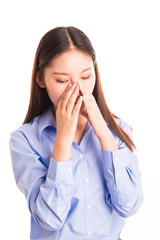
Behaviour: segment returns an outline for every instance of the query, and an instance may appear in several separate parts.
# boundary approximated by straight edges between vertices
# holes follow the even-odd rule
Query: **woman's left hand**
[[[83,104],[79,113],[86,117],[92,126],[95,134],[98,138],[100,142],[102,149],[106,151],[110,151],[117,150],[119,149],[117,144],[105,121],[102,115],[94,97],[92,94],[93,93],[90,93],[80,85],[80,91],[83,97]]]
[[[90,93],[85,89],[84,89],[82,85],[80,83],[80,91],[83,97],[83,104],[80,111],[80,114],[87,118],[88,120],[91,124],[94,130],[95,135],[98,137],[104,136],[103,135],[107,129],[107,126],[103,118],[99,108],[93,95]]]

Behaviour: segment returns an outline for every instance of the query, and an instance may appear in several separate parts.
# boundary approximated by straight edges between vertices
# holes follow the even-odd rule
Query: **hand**
[[[105,122],[103,118],[99,108],[94,97],[91,92],[90,94],[86,89],[85,90],[81,84],[80,86],[80,91],[83,97],[83,104],[80,110],[80,114],[87,118],[88,120],[91,124],[94,130],[95,135],[98,137],[99,137],[105,133],[107,127]]]
[[[99,108],[93,95],[86,90],[80,85],[80,91],[83,97],[83,106],[81,107],[80,114],[81,114],[87,118],[91,124],[94,130],[95,135],[97,136],[100,142],[102,149],[106,151],[118,150],[118,147],[116,142],[112,134],[107,126],[105,121],[103,118]]]
[[[75,134],[77,126],[79,112],[82,105],[83,96],[79,96],[78,100],[77,98],[79,94],[79,86],[78,82],[73,83],[75,84],[69,85],[67,86],[58,104],[56,112],[57,133],[57,137],[63,140],[72,144]]]

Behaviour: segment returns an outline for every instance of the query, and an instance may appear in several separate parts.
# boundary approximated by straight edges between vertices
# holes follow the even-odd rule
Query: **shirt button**
[[[88,203],[86,206],[87,209],[90,209],[90,205]]]
[[[120,159],[117,157],[115,157],[115,160],[118,161]]]
[[[70,172],[71,172],[71,168],[68,168],[67,171]]]
[[[80,154],[80,158],[83,158],[83,154]]]
[[[86,178],[84,180],[87,184],[89,180],[90,179]]]
[[[90,235],[91,235],[91,231],[88,231],[87,234]]]

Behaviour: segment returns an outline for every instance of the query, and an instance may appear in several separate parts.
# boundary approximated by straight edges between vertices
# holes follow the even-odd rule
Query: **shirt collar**
[[[57,127],[56,123],[52,110],[52,106],[50,106],[46,112],[44,112],[41,116],[40,114],[39,121],[39,135],[41,138],[41,135],[44,129],[45,129],[50,126],[52,126],[55,130]],[[91,123],[90,125],[89,120],[86,127],[85,134],[91,127]],[[109,127],[108,123],[107,126]]]
[[[41,135],[44,129],[45,129],[50,126],[53,126],[56,130],[56,122],[54,118],[54,116],[52,110],[52,106],[48,108],[48,110],[41,115],[40,114],[39,121],[39,135],[41,138]]]

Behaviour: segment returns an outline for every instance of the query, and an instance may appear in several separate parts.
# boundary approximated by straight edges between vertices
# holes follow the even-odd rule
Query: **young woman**
[[[11,134],[10,145],[14,173],[17,185],[25,195],[31,215],[31,232],[30,239],[41,240],[117,240],[125,223],[125,218],[134,214],[139,208],[143,199],[140,177],[137,161],[137,157],[134,153],[134,145],[131,139],[131,129],[126,123],[115,116],[108,108],[103,94],[94,50],[90,41],[84,33],[75,27],[58,27],[46,33],[40,41],[35,57],[33,68],[30,101],[28,111],[22,126]]]

